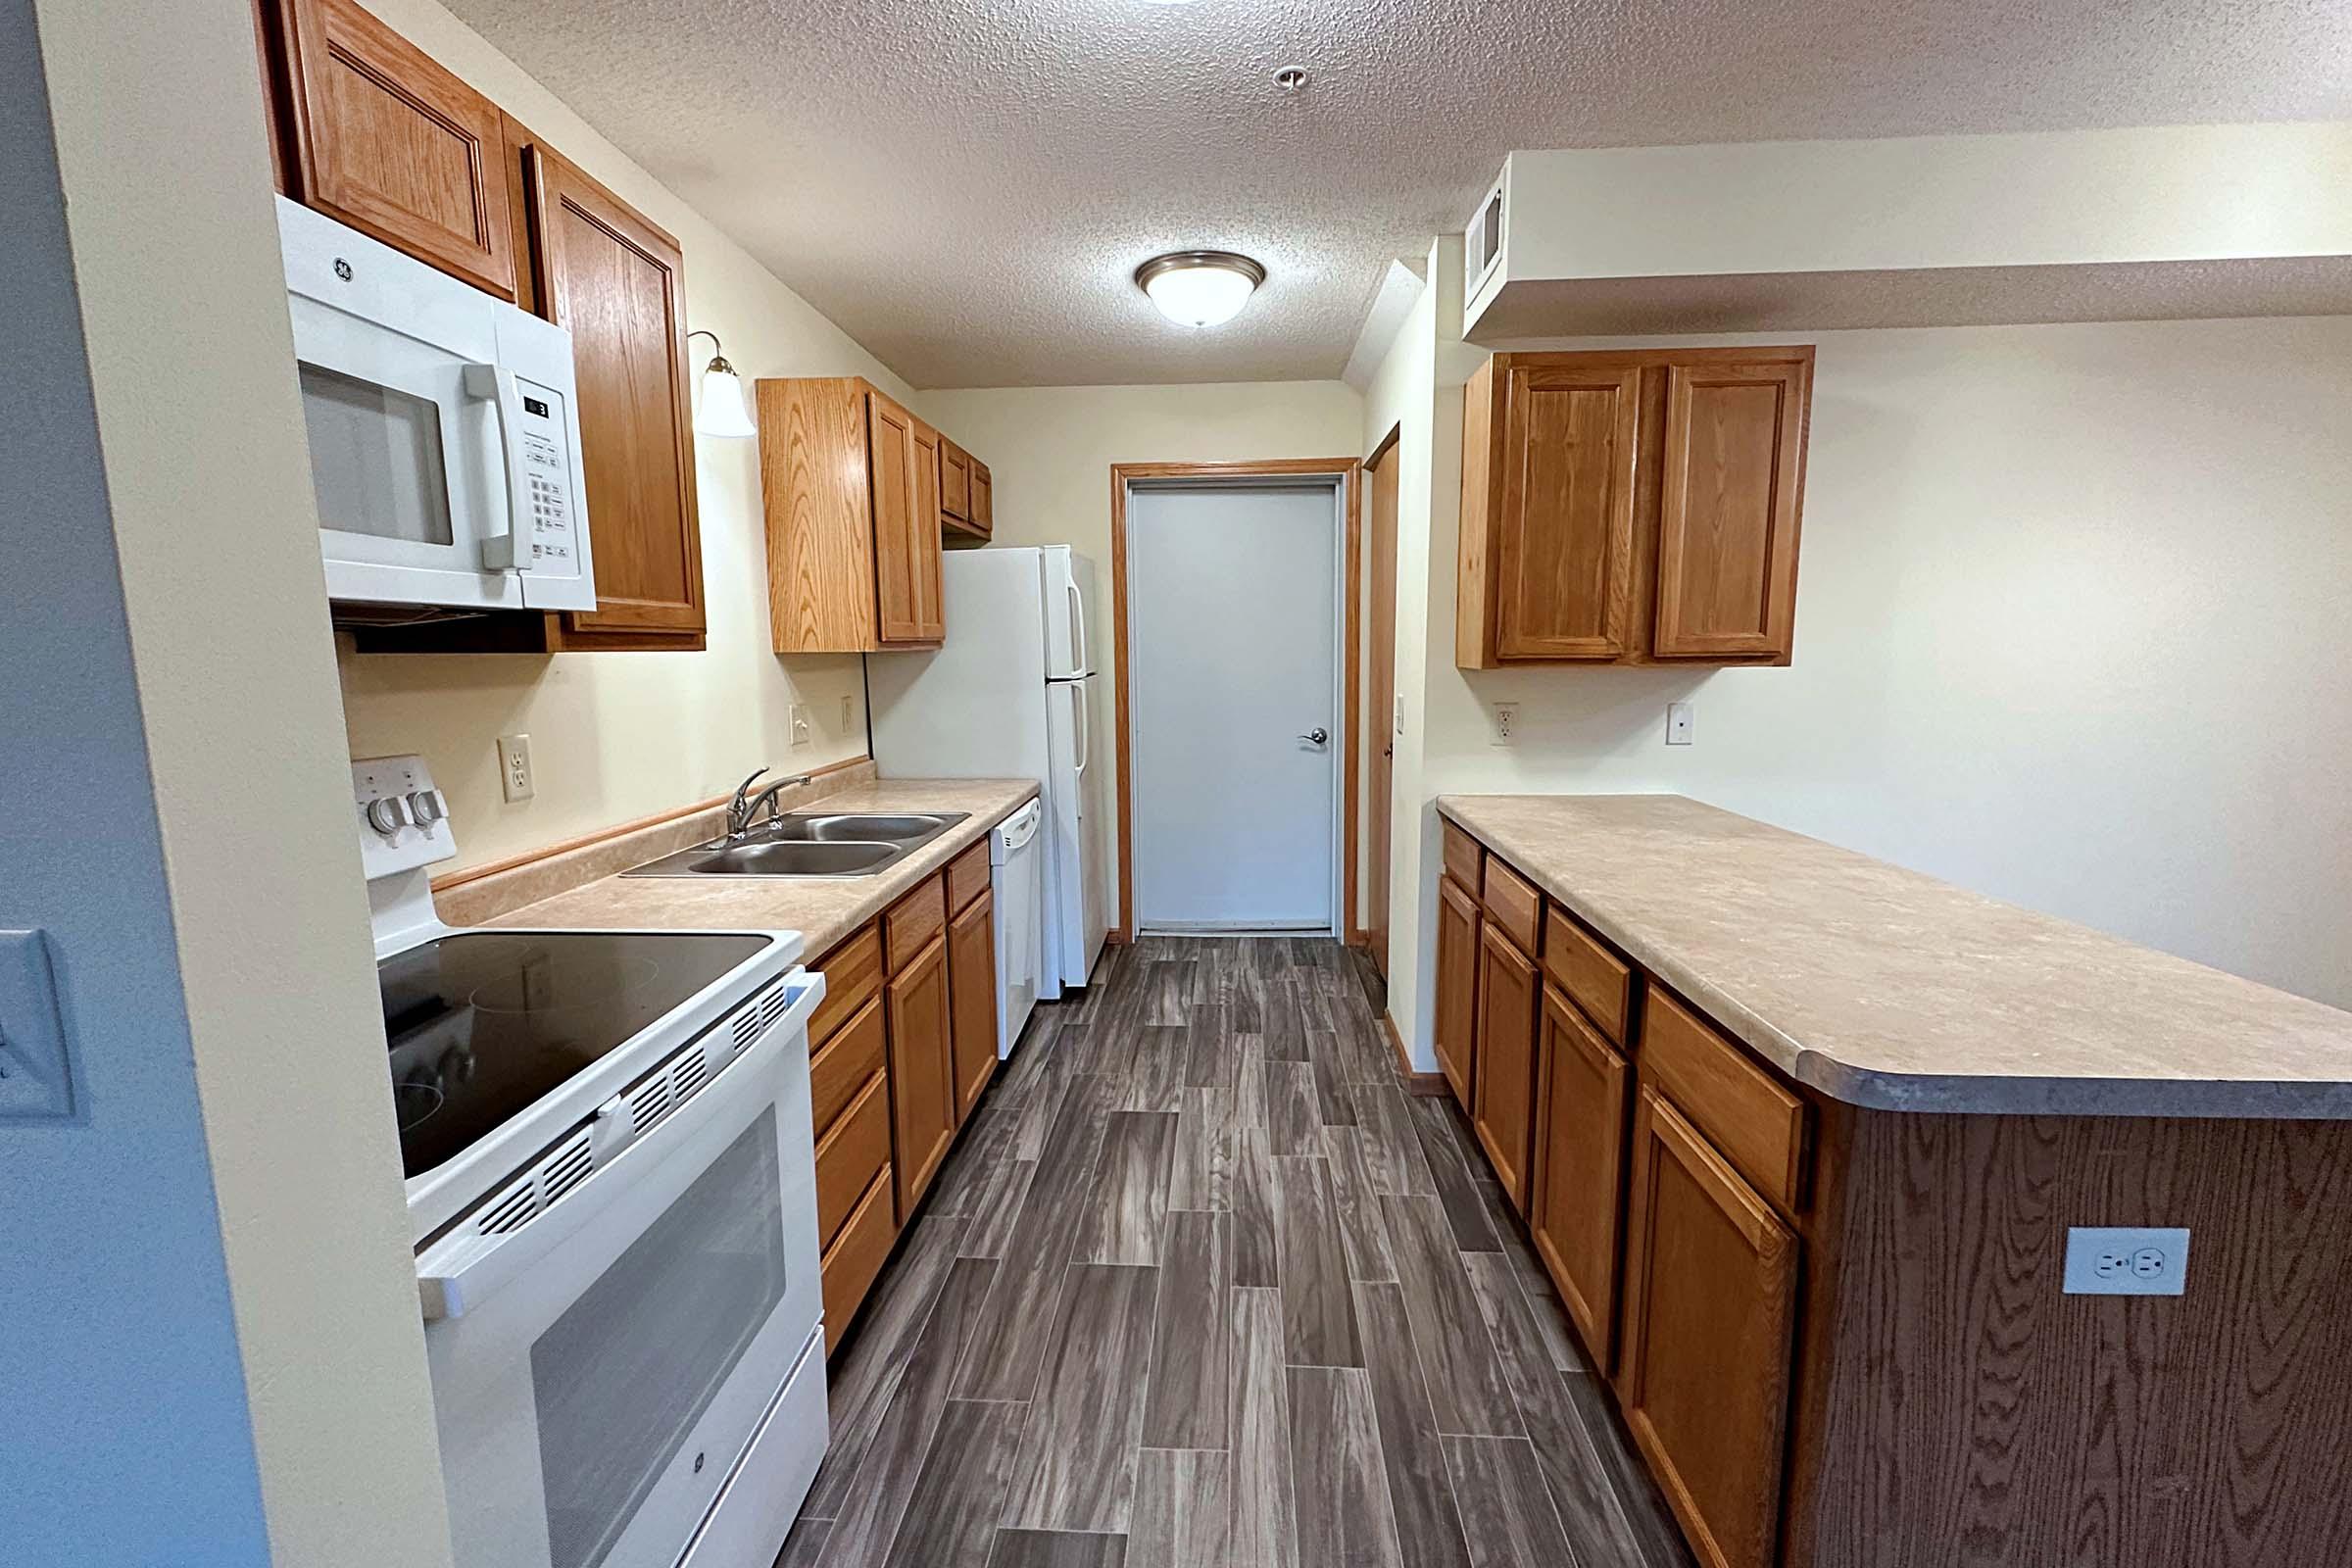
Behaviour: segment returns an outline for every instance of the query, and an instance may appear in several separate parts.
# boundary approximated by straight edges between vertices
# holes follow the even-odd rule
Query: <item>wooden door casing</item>
[[[1794,606],[1808,365],[1780,363],[1760,365],[1669,366],[1667,376],[1653,652],[1657,658],[1771,659],[1789,653]]]
[[[1615,660],[1627,652],[1632,615],[1640,369],[1523,364],[1510,368],[1505,396],[1505,462],[1495,544],[1496,656],[1501,659]]]
[[[1435,1031],[1435,1050],[1443,1073],[1456,1101],[1466,1112],[1472,1108],[1476,1075],[1476,1042],[1480,957],[1480,914],[1476,901],[1449,877],[1441,877],[1438,915]]]
[[[1616,1384],[1628,1425],[1704,1568],[1769,1568],[1775,1560],[1792,1370],[1798,1250],[1796,1236],[1654,1087],[1642,1085],[1635,1122],[1633,1190],[1625,1273],[1625,1346]]]
[[[1537,1032],[1541,980],[1537,965],[1490,919],[1481,924],[1472,1125],[1504,1193],[1524,1214],[1529,1197],[1529,1153],[1533,1135]]]
[[[992,892],[984,891],[949,923],[948,934],[948,966],[951,997],[951,1025],[957,1124],[967,1120],[995,1072],[999,1061],[996,949]]]
[[[500,109],[352,0],[275,0],[287,89],[291,162],[288,184],[303,203],[505,300],[516,298],[516,225],[506,178]]]
[[[892,978],[886,989],[894,1141],[893,1160],[898,1178],[898,1220],[903,1225],[911,1216],[954,1141],[958,1124],[952,1046],[952,1020],[946,940],[944,932]]]
[[[1368,849],[1367,853],[1366,926],[1372,959],[1384,978],[1388,975],[1391,921],[1392,827],[1394,781],[1396,521],[1399,460],[1393,444],[1369,470],[1368,673],[1363,742],[1367,755]]]
[[[681,253],[676,241],[565,160],[535,143],[523,153],[535,233],[533,288],[541,315],[572,333],[581,448],[599,609],[563,615],[567,644],[592,647],[599,635],[676,640],[699,647],[707,628],[691,420],[691,394]]]
[[[1527,1216],[1532,1244],[1557,1288],[1588,1351],[1605,1374],[1611,1365],[1623,1233],[1625,1150],[1632,1084],[1631,1065],[1554,985],[1544,985],[1539,1049],[1536,1131]]]

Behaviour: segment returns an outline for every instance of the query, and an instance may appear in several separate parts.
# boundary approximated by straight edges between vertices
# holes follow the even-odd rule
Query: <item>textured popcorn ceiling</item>
[[[1327,377],[1340,373],[1385,263],[1460,224],[1508,149],[1886,135],[2352,117],[2352,2],[2326,0],[447,0],[455,10],[912,383],[926,387]],[[1224,328],[1196,333],[1166,325],[1128,279],[1138,262],[1163,249],[1236,248],[1260,258],[1272,275],[1250,309]],[[1269,77],[1293,64],[1314,74],[1307,93],[1285,98]]]

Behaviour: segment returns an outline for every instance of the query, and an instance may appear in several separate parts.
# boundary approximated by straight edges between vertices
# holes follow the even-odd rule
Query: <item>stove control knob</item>
[[[438,790],[421,790],[408,796],[407,803],[411,819],[419,827],[428,829],[446,815],[446,809]]]
[[[409,820],[402,801],[396,797],[384,797],[368,802],[365,814],[368,823],[378,834],[387,838],[391,837]]]

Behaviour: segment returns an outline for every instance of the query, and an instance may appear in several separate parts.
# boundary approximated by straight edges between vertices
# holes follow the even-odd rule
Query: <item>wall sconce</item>
[[[749,409],[744,381],[719,351],[720,343],[716,333],[701,329],[689,333],[689,341],[698,336],[710,336],[715,353],[701,376],[700,405],[692,425],[699,434],[717,438],[742,439],[756,437],[758,430]]]

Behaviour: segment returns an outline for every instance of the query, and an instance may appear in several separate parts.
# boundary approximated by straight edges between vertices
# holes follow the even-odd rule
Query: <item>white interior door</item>
[[[1337,634],[1340,568],[1336,483],[1136,486],[1127,504],[1133,840],[1136,923],[1144,930],[1334,930],[1338,762],[1341,751]]]

